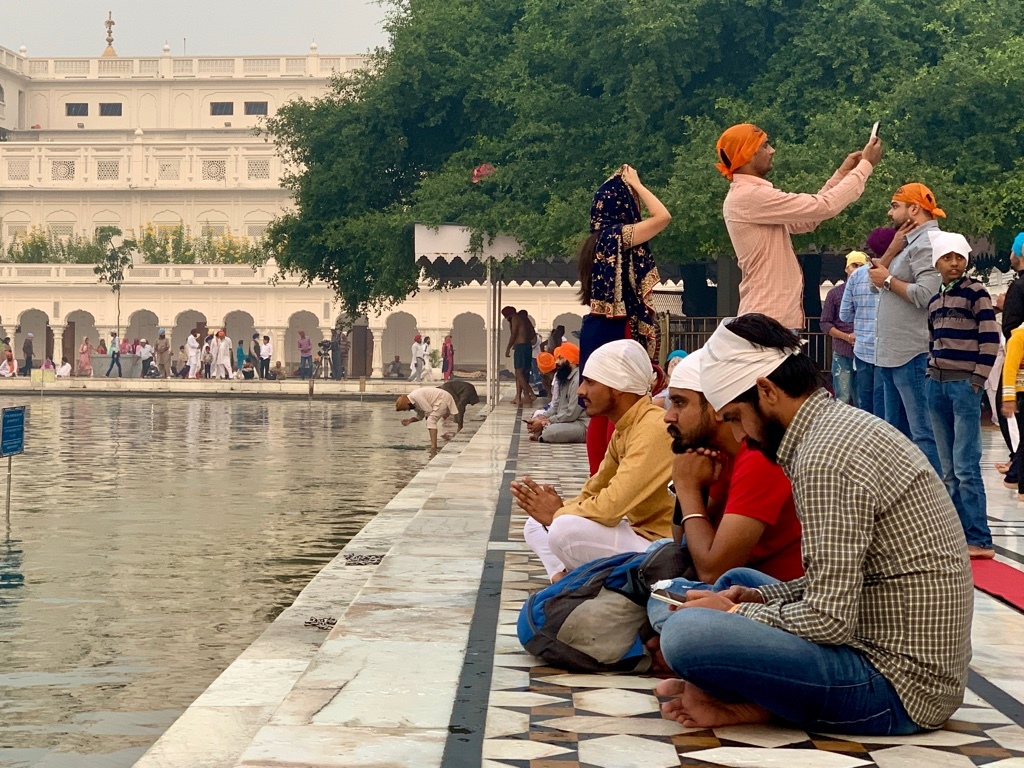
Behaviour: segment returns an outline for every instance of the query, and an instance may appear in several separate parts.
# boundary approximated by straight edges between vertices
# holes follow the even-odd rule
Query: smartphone
[[[686,597],[666,590],[656,590],[652,592],[651,597],[662,602],[679,607],[685,606]]]
[[[873,139],[877,137],[880,124],[880,121],[876,121],[873,125],[870,136],[870,139]]]

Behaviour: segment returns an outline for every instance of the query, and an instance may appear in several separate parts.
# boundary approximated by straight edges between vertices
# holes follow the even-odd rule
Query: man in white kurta
[[[198,339],[199,331],[193,331],[186,340],[187,364],[189,371],[188,378],[198,378],[200,366],[200,344]]]
[[[217,379],[230,379],[232,374],[232,356],[233,352],[232,341],[222,329],[217,334],[213,342],[213,346],[211,350],[213,354],[213,376]]]
[[[405,395],[401,395],[396,402],[396,410],[401,411],[415,410],[417,416],[405,419],[400,423],[404,426],[426,419],[426,425],[430,436],[432,453],[437,451],[437,444],[438,426],[450,418],[454,418],[458,412],[458,407],[452,395],[448,392],[436,387],[421,387]]]

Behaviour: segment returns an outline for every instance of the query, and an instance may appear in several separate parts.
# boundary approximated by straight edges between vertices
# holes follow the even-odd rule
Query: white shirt
[[[63,363],[56,371],[55,376],[59,378],[67,378],[71,376],[72,368],[71,363]]]
[[[152,359],[154,354],[154,350],[152,346],[148,343],[141,347],[139,354],[141,360],[148,360]]]
[[[424,345],[420,342],[414,342],[411,348],[412,358],[414,362],[418,359],[423,360],[425,357],[425,349]]]
[[[450,416],[454,416],[458,411],[458,407],[452,395],[446,391],[435,387],[422,387],[412,391],[408,395],[409,400],[417,411],[421,418],[426,417],[428,429],[436,429],[439,423]]]
[[[5,377],[11,377],[17,374],[17,366],[16,362],[10,363],[5,359],[0,365],[0,376]]]
[[[263,359],[270,359],[272,356],[272,346],[269,342],[261,345],[260,350],[260,357]]]

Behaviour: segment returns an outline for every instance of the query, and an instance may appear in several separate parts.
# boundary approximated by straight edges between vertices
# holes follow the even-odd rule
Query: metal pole
[[[12,471],[13,455],[8,456],[7,482],[6,499],[6,515],[8,526],[10,521],[11,497]]]
[[[492,389],[492,380],[495,372],[493,366],[493,294],[492,271],[492,260],[488,259],[486,263],[486,319],[485,323],[486,343],[486,393],[488,410],[493,410],[494,404]]]

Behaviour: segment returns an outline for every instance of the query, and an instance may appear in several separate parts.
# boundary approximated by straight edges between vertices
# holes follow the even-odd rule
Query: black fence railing
[[[685,317],[665,314],[660,317],[664,342],[662,346],[665,354],[676,349],[691,351],[702,347],[724,318],[720,317]],[[831,337],[820,331],[819,317],[807,317],[801,338],[806,341],[804,351],[817,363],[821,370],[827,373],[831,371],[832,353]]]

